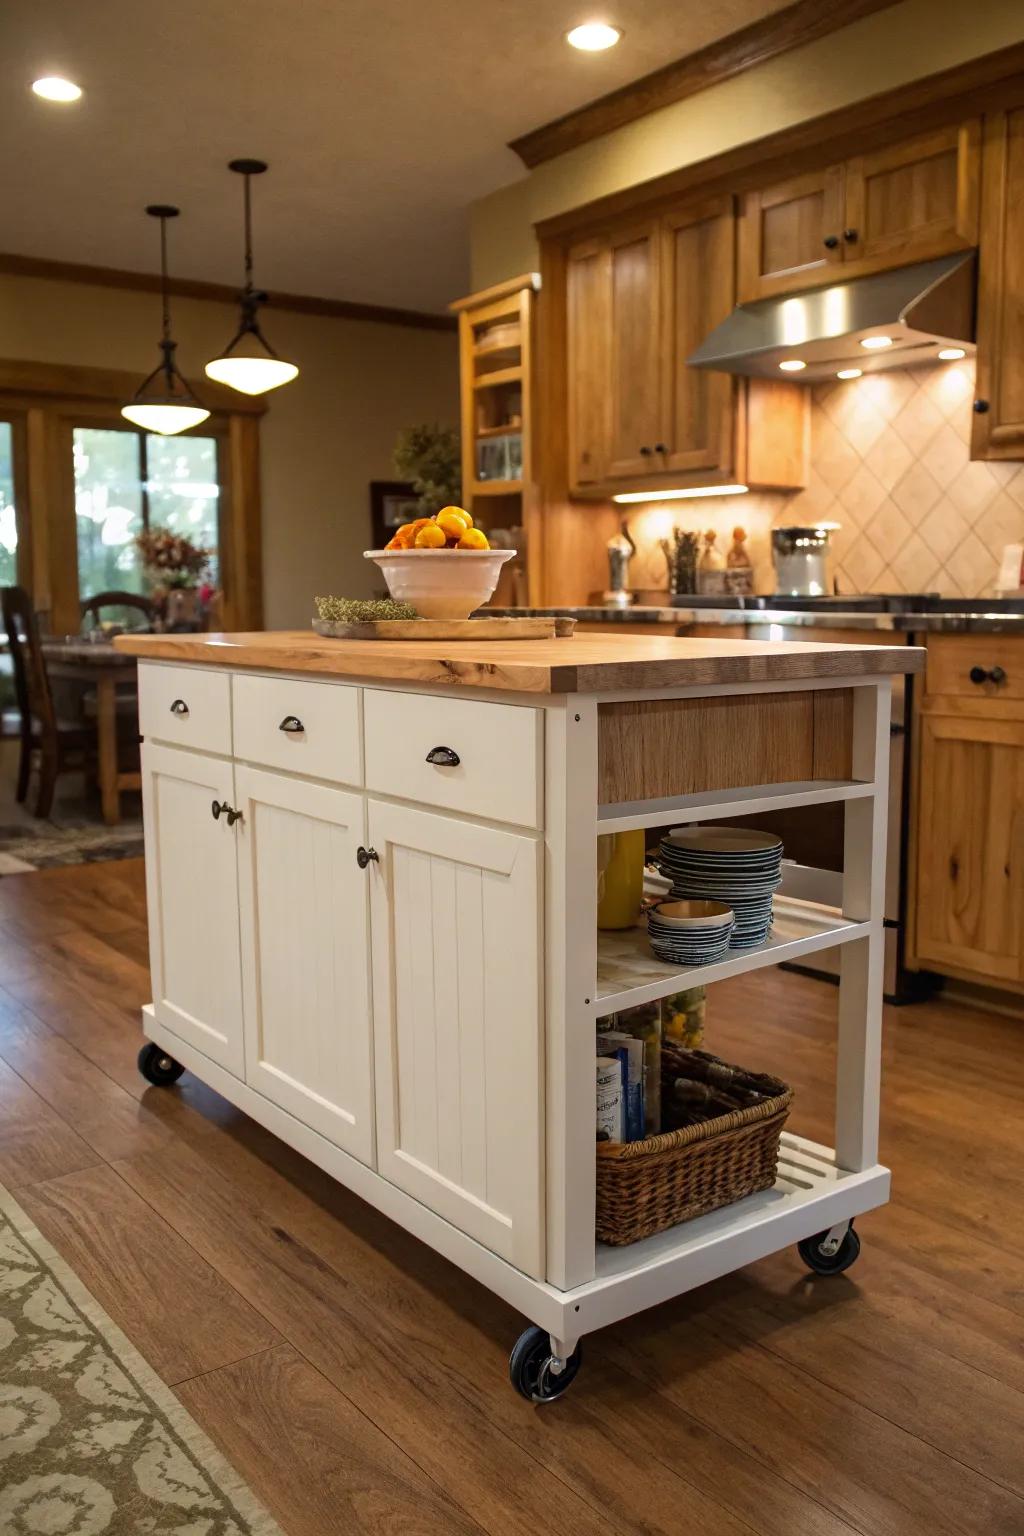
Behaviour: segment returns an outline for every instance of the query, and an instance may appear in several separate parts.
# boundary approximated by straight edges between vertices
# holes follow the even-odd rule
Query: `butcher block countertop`
[[[664,637],[641,634],[580,635],[549,640],[461,642],[443,641],[355,641],[324,639],[306,631],[170,635],[120,635],[114,642],[118,649],[142,659],[331,676],[486,689],[537,695],[802,680],[918,671],[923,667],[924,651],[916,648]]]

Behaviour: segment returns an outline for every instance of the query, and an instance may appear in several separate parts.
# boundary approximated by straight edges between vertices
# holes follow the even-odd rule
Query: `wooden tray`
[[[577,620],[567,617],[496,617],[449,621],[424,619],[402,620],[381,620],[352,623],[343,623],[314,619],[311,624],[315,632],[323,637],[345,639],[428,640],[446,639],[467,641],[545,639],[571,636]]]

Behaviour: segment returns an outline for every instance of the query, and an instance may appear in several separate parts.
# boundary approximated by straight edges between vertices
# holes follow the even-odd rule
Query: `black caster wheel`
[[[831,1254],[823,1252],[821,1246],[827,1235],[826,1231],[797,1243],[798,1251],[805,1264],[814,1272],[821,1275],[837,1275],[848,1270],[860,1255],[860,1240],[851,1223],[835,1252]]]
[[[552,1357],[549,1333],[536,1326],[531,1326],[520,1336],[510,1355],[509,1372],[511,1383],[523,1397],[536,1404],[548,1403],[563,1395],[577,1375],[581,1362],[581,1348],[579,1344],[566,1362],[562,1371],[556,1373],[551,1370]]]
[[[148,1041],[140,1050],[138,1058],[138,1068],[142,1076],[150,1083],[157,1086],[169,1086],[180,1078],[185,1070],[184,1066],[176,1061],[157,1045]]]

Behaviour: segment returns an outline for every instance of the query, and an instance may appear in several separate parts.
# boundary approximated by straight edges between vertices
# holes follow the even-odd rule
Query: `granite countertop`
[[[1019,633],[1024,637],[1024,611],[1003,611],[995,599],[990,610],[982,611],[883,613],[844,608],[832,601],[825,609],[753,609],[635,605],[626,609],[598,606],[485,609],[492,616],[546,616],[571,617],[582,623],[609,623],[631,625],[673,624],[680,626],[700,625],[759,626],[770,625],[911,633]]]
[[[781,641],[770,636],[754,639],[677,637],[652,634],[578,635],[547,640],[353,640],[322,638],[308,630],[230,634],[160,635],[122,635],[114,641],[117,650],[142,659],[327,675],[345,678],[451,685],[532,694],[580,693],[727,683],[757,683],[920,671],[925,653],[912,647]]]

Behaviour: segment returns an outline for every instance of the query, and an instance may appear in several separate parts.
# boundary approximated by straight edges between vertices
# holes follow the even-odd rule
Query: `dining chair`
[[[19,763],[16,794],[19,803],[27,799],[33,754],[38,754],[39,778],[34,814],[42,818],[48,816],[52,806],[57,776],[62,772],[87,768],[95,750],[95,730],[87,725],[59,720],[40,639],[38,622],[29,594],[20,586],[0,588],[0,606],[12,661],[16,700],[21,719]]]
[[[82,600],[80,616],[83,625],[89,613],[93,615],[93,627],[99,627],[101,620],[101,611],[106,608],[132,609],[143,613],[148,624],[152,624],[156,611],[155,605],[150,598],[133,592],[112,590],[98,593]]]

